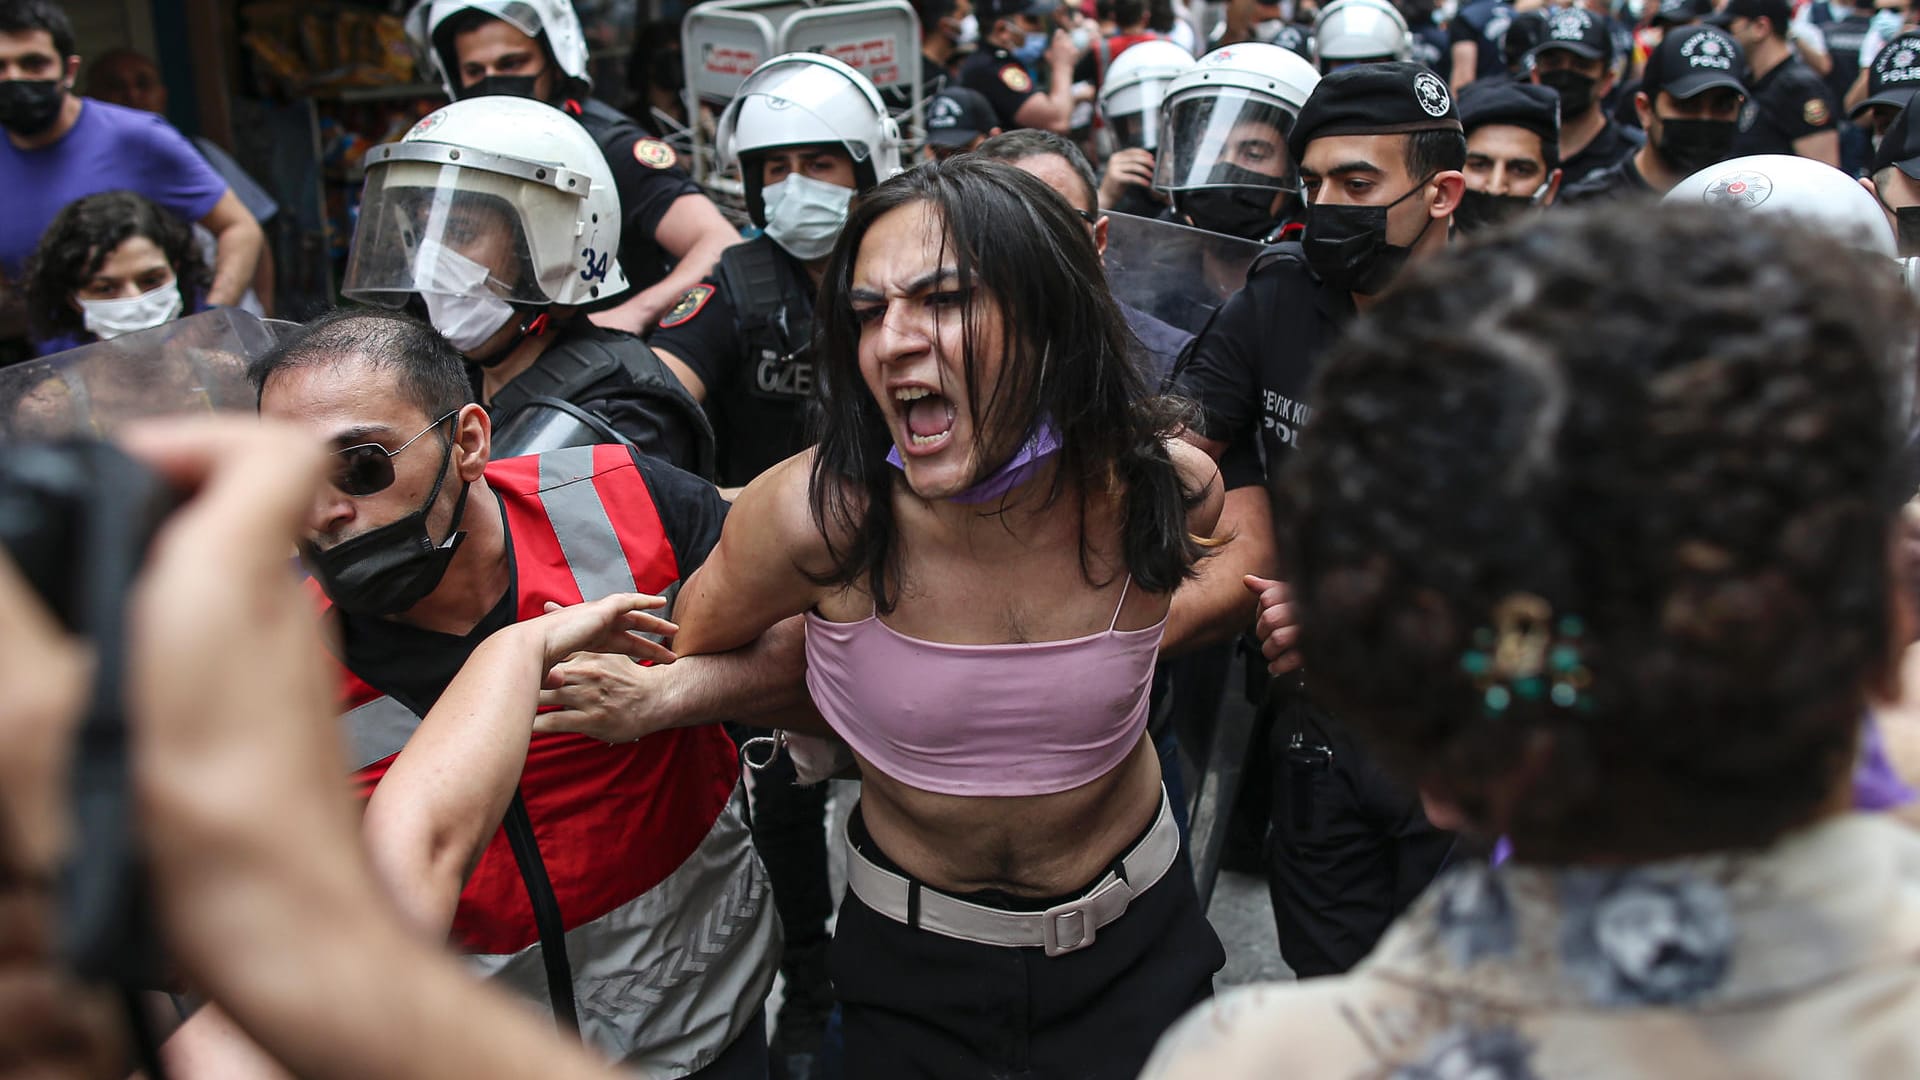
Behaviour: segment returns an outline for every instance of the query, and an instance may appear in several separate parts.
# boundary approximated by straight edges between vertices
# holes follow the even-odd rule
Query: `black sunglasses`
[[[388,488],[396,480],[392,459],[428,433],[458,414],[460,410],[455,409],[436,420],[396,449],[390,451],[379,443],[365,443],[342,448],[335,453],[339,460],[333,479],[334,486],[347,495],[355,497],[370,496]]]
[[[1089,225],[1093,225],[1097,224],[1099,217],[1096,213],[1077,208],[1073,208],[1073,212]]]

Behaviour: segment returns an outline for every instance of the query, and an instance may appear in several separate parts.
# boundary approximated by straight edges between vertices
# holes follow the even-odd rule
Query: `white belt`
[[[1049,958],[1073,952],[1094,943],[1098,930],[1123,916],[1132,900],[1159,881],[1178,860],[1179,834],[1164,787],[1159,812],[1146,834],[1119,862],[1124,874],[1110,871],[1085,895],[1039,912],[1012,912],[968,902],[925,887],[877,865],[861,854],[847,838],[849,888],[869,908],[895,921],[963,941],[1008,947],[1042,947]]]

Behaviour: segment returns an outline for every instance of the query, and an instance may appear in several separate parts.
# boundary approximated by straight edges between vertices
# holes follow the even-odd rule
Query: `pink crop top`
[[[926,791],[961,796],[1031,796],[1062,792],[1095,780],[1119,765],[1136,746],[1146,725],[1154,667],[1167,619],[1140,630],[1117,630],[1118,606],[1108,630],[1072,639],[1027,643],[965,645],[927,641],[894,632],[875,615],[849,624],[807,614],[807,683],[816,705],[834,730],[863,758],[890,777]]]

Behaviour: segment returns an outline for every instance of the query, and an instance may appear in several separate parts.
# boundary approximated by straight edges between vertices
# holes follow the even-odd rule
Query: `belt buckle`
[[[1073,952],[1092,944],[1096,938],[1098,929],[1093,910],[1094,893],[1050,908],[1041,914],[1044,955],[1050,958]]]

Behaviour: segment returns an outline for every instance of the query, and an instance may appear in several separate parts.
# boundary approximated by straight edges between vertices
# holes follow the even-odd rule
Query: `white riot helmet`
[[[1137,43],[1124,50],[1108,67],[1099,98],[1101,112],[1120,147],[1154,150],[1158,147],[1158,124],[1161,104],[1172,81],[1195,65],[1195,59],[1186,49],[1171,41],[1155,39]]]
[[[1212,51],[1169,85],[1161,116],[1162,140],[1155,158],[1154,188],[1174,194],[1210,189],[1262,192],[1295,191],[1299,187],[1298,170],[1287,149],[1287,140],[1297,116],[1320,78],[1309,62],[1280,46],[1258,43],[1241,43]]]
[[[1324,73],[1357,63],[1411,60],[1413,47],[1412,36],[1404,17],[1388,0],[1336,0],[1321,11],[1314,24],[1313,47],[1319,70]]]
[[[1846,173],[1818,161],[1792,155],[1756,155],[1719,162],[1684,179],[1663,197],[1666,203],[1714,206],[1797,219],[1820,232],[1840,239],[1864,253],[1897,259],[1896,236],[1877,200]]]
[[[743,82],[719,121],[715,143],[721,168],[738,161],[749,211],[755,225],[768,226],[758,153],[779,148],[838,143],[853,159],[858,191],[865,191],[900,170],[900,132],[876,89],[863,75],[839,60],[818,53],[796,52],[775,57],[758,66]]]
[[[501,20],[528,36],[543,42],[549,58],[579,97],[592,88],[585,37],[581,23],[569,0],[420,0],[408,13],[406,24],[409,36],[425,56],[450,99],[461,99],[461,83],[454,45],[455,17],[471,10]]]
[[[581,305],[624,292],[629,287],[616,255],[620,242],[620,204],[609,167],[592,137],[560,109],[515,96],[459,100],[424,117],[397,143],[376,147],[367,153],[365,188],[341,291],[348,298],[395,308],[420,294],[437,329],[465,353],[489,339],[521,307]]]

